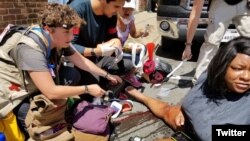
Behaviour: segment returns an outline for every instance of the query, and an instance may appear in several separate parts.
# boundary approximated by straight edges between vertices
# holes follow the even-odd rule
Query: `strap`
[[[134,67],[137,68],[144,66],[143,65],[142,61],[144,56],[145,56],[145,46],[144,45],[139,43],[135,43],[132,47],[132,55],[131,53],[132,57],[132,62]],[[135,65],[136,57],[136,49],[139,48],[141,49],[139,58],[139,62],[136,64]]]
[[[1,61],[7,64],[14,66],[16,66],[16,64],[11,61],[8,60],[4,58],[0,58],[0,62]]]
[[[121,48],[115,47],[115,57],[116,55],[114,62],[115,63],[117,63],[121,61],[123,57],[123,52]]]
[[[173,74],[174,72],[180,68],[183,64],[183,63],[187,61],[186,59],[182,61],[178,64],[178,66],[173,69],[164,79],[162,82],[164,82],[168,80]]]
[[[43,31],[44,30],[39,27],[32,27],[32,29],[26,36],[30,37],[35,43],[39,45],[39,46],[41,50],[42,48],[43,52],[46,52],[46,54],[44,54],[48,63],[48,68],[53,69],[55,72],[55,83],[58,84],[60,83],[58,71],[55,64],[50,64],[49,61],[50,63],[51,47],[51,39],[48,33]],[[56,64],[58,62],[58,58],[56,57],[54,61],[55,61]]]
[[[50,55],[51,51],[51,39],[48,33],[44,31],[41,27],[37,26],[32,26],[30,31],[26,36],[30,37],[31,38],[35,41],[35,43],[39,45],[42,50],[46,52],[46,56],[45,54],[47,60],[49,60]]]
[[[15,92],[9,93],[9,98],[12,102],[13,101],[22,97],[28,96],[27,95],[28,91],[27,91],[26,87],[25,90],[21,90],[17,92]]]
[[[28,33],[31,29],[30,27],[27,27],[27,29],[23,31],[21,31],[22,35],[18,38],[18,42],[16,42],[16,44],[13,50],[14,59],[17,61],[18,58],[17,57],[16,48],[19,43],[19,42],[24,36],[24,35]],[[19,71],[22,81],[24,87],[26,92],[28,92],[27,86],[25,82],[25,78],[24,71],[18,69],[18,66],[17,68]],[[16,67],[16,64],[15,65]]]
[[[48,59],[48,55],[49,55],[47,50],[46,45],[42,40],[36,33],[32,32],[30,32],[30,34],[29,32],[27,36],[33,39],[36,44],[38,44],[43,51],[44,52],[48,53],[43,55],[47,56],[46,57],[46,59]]]

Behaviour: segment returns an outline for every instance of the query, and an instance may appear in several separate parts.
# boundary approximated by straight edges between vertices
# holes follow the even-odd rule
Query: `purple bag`
[[[114,112],[116,111],[109,106],[105,105],[94,105],[86,101],[83,101],[79,103],[74,111],[73,123],[73,127],[78,130],[82,132],[99,135],[107,135],[111,132],[108,130],[110,130],[109,126],[110,118]]]

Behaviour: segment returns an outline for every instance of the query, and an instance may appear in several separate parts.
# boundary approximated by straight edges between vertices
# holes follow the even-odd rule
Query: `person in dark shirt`
[[[74,30],[74,35],[75,35],[74,39],[72,43],[81,54],[88,58],[99,66],[107,71],[112,74],[117,74],[121,75],[131,71],[133,67],[131,60],[122,59],[122,46],[120,41],[117,35],[116,27],[117,17],[117,11],[121,9],[125,2],[125,0],[74,0],[70,2],[69,6],[75,10],[81,18],[85,19],[87,23],[86,25],[81,25],[81,27]],[[80,70],[76,67],[76,68],[81,74],[84,78],[80,82],[80,84],[88,84],[99,83],[99,78],[93,75],[88,72]]]

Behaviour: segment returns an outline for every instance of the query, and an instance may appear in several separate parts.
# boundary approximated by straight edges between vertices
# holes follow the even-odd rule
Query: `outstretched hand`
[[[150,34],[146,31],[144,32],[140,32],[140,37],[146,37]]]
[[[111,46],[115,43],[111,42],[113,43],[109,42],[107,43],[98,44],[97,49],[100,49],[101,51],[101,56],[110,56],[114,53],[115,49],[115,48]]]
[[[173,141],[170,137],[169,138],[165,138],[153,140],[156,141]]]
[[[108,80],[111,81],[112,84],[115,85],[119,83],[122,83],[122,79],[118,76],[117,75],[113,75],[109,74],[107,77]]]
[[[190,46],[186,46],[183,52],[182,56],[182,60],[186,60],[184,59],[189,60],[193,57],[192,56],[191,47]]]

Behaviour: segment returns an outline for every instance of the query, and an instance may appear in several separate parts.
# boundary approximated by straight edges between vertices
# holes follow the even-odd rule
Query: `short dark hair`
[[[225,76],[227,69],[229,65],[236,56],[238,52],[250,56],[250,38],[246,37],[238,37],[226,43],[218,49],[218,51],[211,61],[208,67],[207,78],[203,86],[205,86],[203,88],[204,94],[210,97],[217,98],[223,96],[227,91],[228,93],[228,89],[225,82]]]

